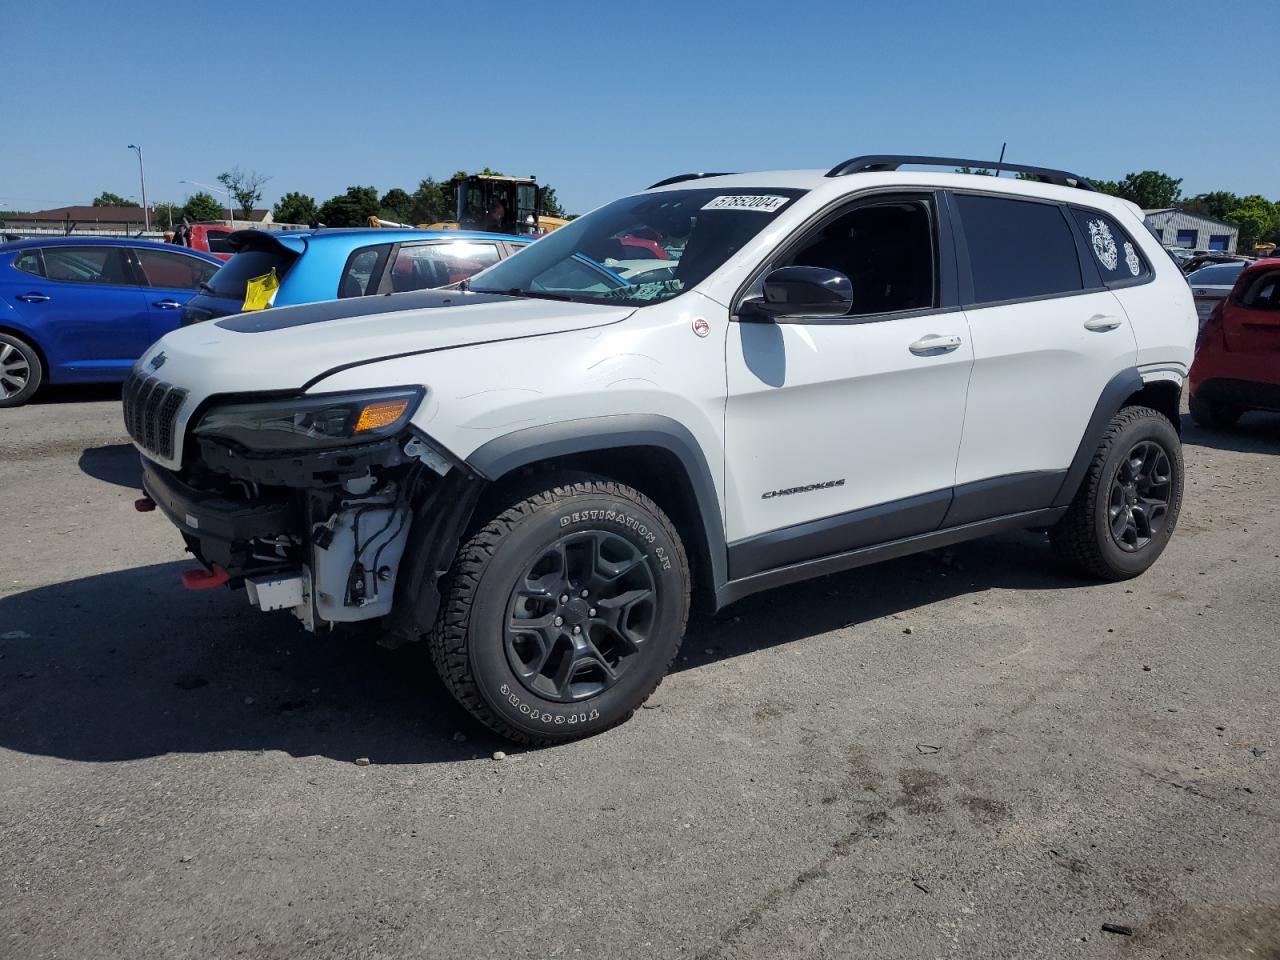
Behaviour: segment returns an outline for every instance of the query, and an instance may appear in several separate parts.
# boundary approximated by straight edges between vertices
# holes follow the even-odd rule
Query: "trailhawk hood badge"
[[[148,365],[151,371],[156,371],[166,362],[167,358],[165,352],[161,351],[154,356],[150,361]]]

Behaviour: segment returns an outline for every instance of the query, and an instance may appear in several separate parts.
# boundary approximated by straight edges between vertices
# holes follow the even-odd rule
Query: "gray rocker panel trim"
[[[724,527],[715,483],[700,446],[689,430],[676,420],[655,414],[625,414],[575,420],[524,428],[488,441],[467,457],[467,464],[488,479],[496,479],[516,469],[543,460],[575,454],[629,447],[659,447],[675,455],[681,462],[695,496],[706,539],[712,569],[713,587],[717,589],[728,580]]]

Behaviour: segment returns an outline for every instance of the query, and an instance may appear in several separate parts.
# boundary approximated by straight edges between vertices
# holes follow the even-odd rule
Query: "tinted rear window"
[[[1065,293],[1082,289],[1082,276],[1073,233],[1060,208],[1054,204],[972,195],[956,195],[971,265],[975,303],[988,303]]]
[[[228,240],[231,231],[218,231],[210,230],[206,232],[206,239],[210,253],[232,253],[234,252]]]
[[[1132,239],[1112,217],[1094,210],[1078,208],[1072,208],[1080,229],[1092,252],[1098,269],[1104,283],[1115,284],[1131,283],[1146,278],[1150,273],[1150,267]]]
[[[1247,282],[1240,298],[1241,304],[1255,310],[1280,311],[1280,270],[1260,273]]]
[[[208,285],[216,296],[237,299],[244,297],[248,280],[269,273],[273,267],[279,280],[283,278],[297,258],[297,254],[273,244],[267,247],[242,251],[236,254],[214,274]]]
[[[1238,264],[1207,266],[1193,272],[1186,277],[1189,284],[1196,285],[1222,285],[1229,286],[1234,285],[1245,265],[1243,262]]]

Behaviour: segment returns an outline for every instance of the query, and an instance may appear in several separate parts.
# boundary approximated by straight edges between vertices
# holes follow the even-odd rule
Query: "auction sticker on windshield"
[[[790,198],[782,196],[770,195],[722,195],[714,198],[703,206],[702,210],[731,209],[750,210],[769,213],[775,212],[788,202]]]

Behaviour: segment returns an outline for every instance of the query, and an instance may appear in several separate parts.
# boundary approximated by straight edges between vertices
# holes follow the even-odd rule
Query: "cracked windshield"
[[[647,304],[669,300],[700,283],[759,232],[804,191],[791,189],[762,191],[705,188],[669,191],[621,199],[605,206],[544,237],[526,251],[484,272],[468,285],[470,290],[591,302]]]

